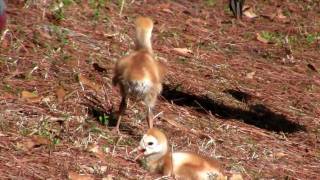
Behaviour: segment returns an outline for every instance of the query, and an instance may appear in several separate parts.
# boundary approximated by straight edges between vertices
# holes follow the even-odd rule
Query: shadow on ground
[[[275,113],[265,106],[261,104],[249,105],[249,110],[245,110],[238,108],[227,106],[221,103],[219,103],[205,96],[198,96],[180,91],[176,90],[176,88],[164,84],[162,95],[165,99],[177,105],[182,106],[187,106],[195,108],[195,110],[201,113],[206,113],[210,112],[216,116],[223,119],[236,119],[242,121],[246,123],[269,131],[289,133],[293,133],[299,131],[305,131],[305,127],[294,122],[290,121],[283,115]],[[245,101],[251,96],[249,95],[245,95],[235,90],[229,90],[229,93],[238,100]]]
[[[242,92],[238,90],[230,89],[226,89],[228,90],[224,90],[223,92],[231,95],[232,97],[241,102],[248,103],[252,98],[253,97],[249,94],[244,92]]]
[[[93,105],[92,103],[87,103],[85,104],[88,108],[88,114],[101,124],[106,126],[107,127],[111,128],[115,128],[115,127],[117,123],[117,116],[118,112],[113,109],[114,108],[106,109],[101,106],[97,104]],[[132,126],[132,124],[126,120],[128,120],[128,118],[122,118],[120,125],[120,132],[126,132],[124,133],[131,136],[138,141],[141,136],[142,135],[138,133],[140,132],[136,130],[140,128],[141,127]],[[125,114],[124,117],[128,115],[126,114]]]
[[[102,108],[97,106],[87,105],[88,109],[88,114],[95,118],[97,121],[103,125],[106,125],[111,127],[115,127],[117,122],[116,115],[112,110],[107,110],[107,111]]]

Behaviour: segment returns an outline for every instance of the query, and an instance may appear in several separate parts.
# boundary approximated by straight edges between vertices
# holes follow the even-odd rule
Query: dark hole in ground
[[[293,133],[301,130],[305,131],[305,127],[294,122],[287,120],[286,116],[272,112],[270,109],[261,104],[249,106],[250,110],[247,111],[242,109],[231,107],[215,101],[205,96],[198,96],[180,91],[173,87],[169,87],[168,85],[164,85],[162,95],[165,99],[172,102],[177,105],[181,106],[185,106],[194,107],[197,112],[204,113],[211,112],[216,115],[223,119],[235,119],[240,120],[246,123],[269,131],[289,133]]]

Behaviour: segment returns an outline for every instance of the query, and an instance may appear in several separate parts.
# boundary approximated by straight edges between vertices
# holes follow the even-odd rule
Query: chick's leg
[[[151,107],[147,107],[147,119],[149,128],[153,128],[153,115],[152,108]]]
[[[127,97],[125,96],[123,96],[121,100],[121,101],[118,114],[117,123],[115,129],[115,130],[119,135],[120,133],[120,132],[119,128],[122,117],[122,114],[123,116],[125,112],[127,107]]]

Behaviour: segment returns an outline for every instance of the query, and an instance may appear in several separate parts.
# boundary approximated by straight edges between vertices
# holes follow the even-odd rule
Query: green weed
[[[307,34],[306,37],[306,42],[309,44],[314,44],[312,43],[316,42],[317,39],[320,38],[320,33],[318,34]]]
[[[180,57],[178,60],[179,63],[186,64],[188,61],[188,59],[183,57]]]
[[[100,123],[104,125],[108,125],[109,123],[110,117],[107,115],[104,114],[98,117]]]

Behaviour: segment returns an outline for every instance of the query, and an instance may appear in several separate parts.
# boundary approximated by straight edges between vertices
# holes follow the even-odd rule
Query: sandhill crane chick
[[[114,71],[113,84],[114,86],[118,85],[120,88],[121,97],[122,97],[119,109],[119,115],[117,120],[117,124],[115,129],[119,134],[119,127],[121,120],[123,114],[124,114],[127,107],[127,102],[129,98],[135,101],[143,101],[147,108],[147,120],[149,128],[153,128],[153,120],[152,109],[155,105],[158,96],[162,90],[162,84],[163,70],[159,63],[153,59],[153,52],[151,43],[151,39],[153,26],[153,22],[150,18],[146,17],[138,17],[135,22],[136,30],[135,51],[123,58],[118,60],[116,63]]]
[[[228,179],[223,174],[220,166],[218,162],[212,159],[198,155],[193,153],[185,152],[171,152],[168,145],[168,141],[164,133],[159,130],[155,128],[151,128],[143,136],[137,149],[142,153],[136,159],[141,156],[145,156],[146,162],[147,167],[149,171],[164,174],[162,175],[173,176],[177,179],[192,180],[200,180],[219,179],[219,180]]]

